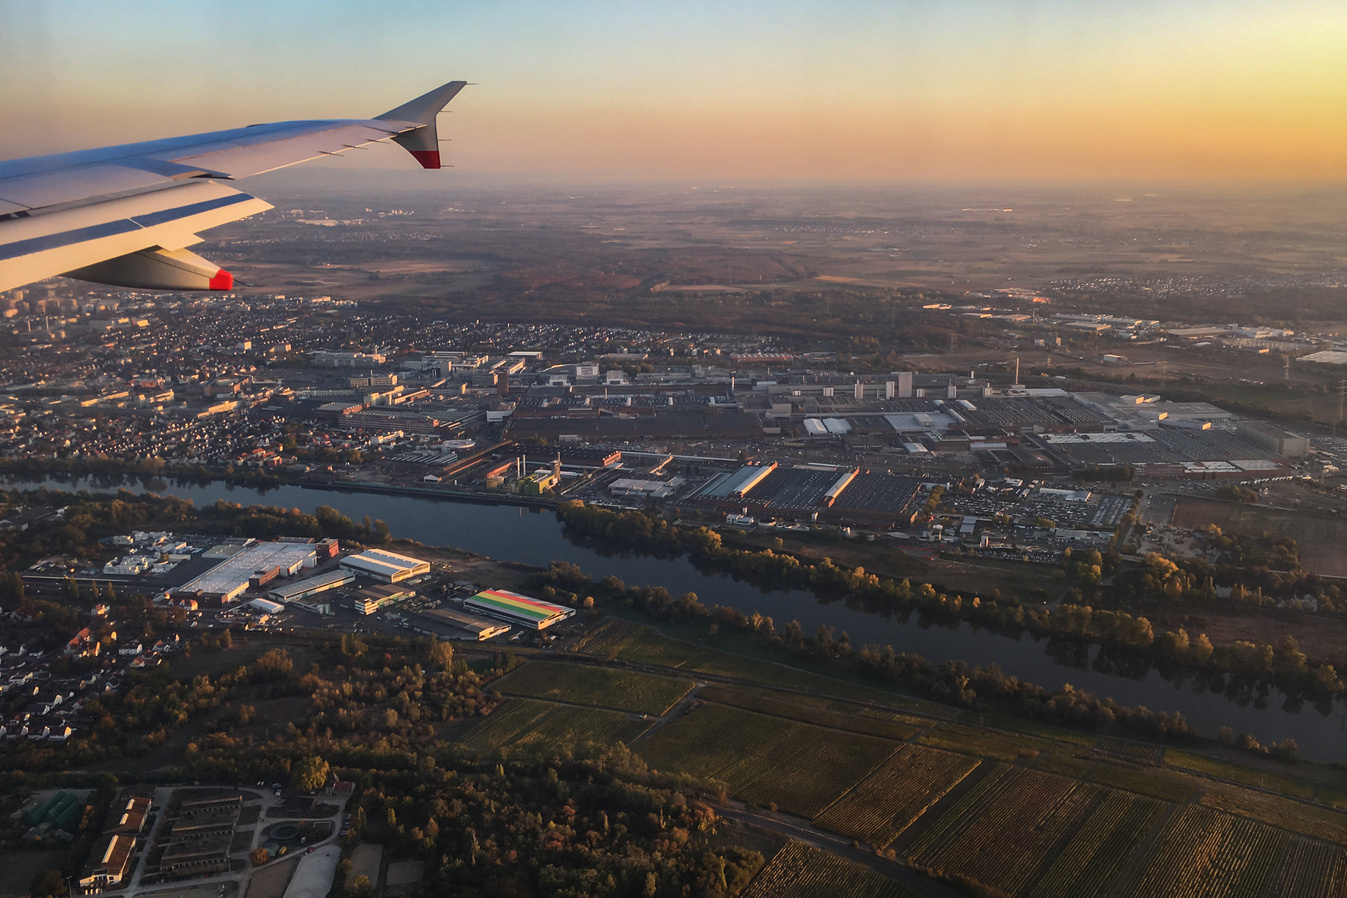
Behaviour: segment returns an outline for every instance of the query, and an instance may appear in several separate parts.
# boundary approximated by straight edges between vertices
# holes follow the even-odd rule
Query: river
[[[772,617],[779,629],[790,620],[798,620],[808,634],[822,624],[848,633],[854,645],[890,645],[897,651],[919,654],[936,663],[957,658],[973,665],[994,663],[1010,674],[1055,690],[1065,684],[1114,699],[1121,704],[1181,713],[1199,733],[1213,737],[1222,725],[1251,734],[1263,744],[1293,737],[1306,758],[1323,762],[1347,760],[1347,706],[1341,700],[1320,706],[1307,702],[1297,706],[1275,688],[1235,694],[1211,692],[1206,677],[1179,676],[1170,681],[1148,665],[1134,671],[1094,646],[1087,651],[1027,635],[1011,638],[967,625],[932,625],[915,613],[904,619],[873,614],[838,603],[825,604],[804,591],[765,591],[727,577],[700,573],[687,558],[659,559],[642,556],[610,556],[568,541],[553,513],[511,506],[479,504],[410,496],[326,490],[292,486],[257,489],[216,484],[174,483],[165,492],[203,506],[221,499],[242,504],[266,504],[313,513],[319,505],[331,505],[357,522],[366,516],[388,522],[394,535],[434,545],[450,546],[502,560],[544,566],[555,560],[573,561],[596,580],[611,573],[631,585],[661,585],[676,596],[691,590],[707,605],[720,604]],[[70,481],[12,482],[10,488],[30,488],[115,490],[105,482],[86,479]],[[126,481],[126,488],[143,491],[140,480]]]

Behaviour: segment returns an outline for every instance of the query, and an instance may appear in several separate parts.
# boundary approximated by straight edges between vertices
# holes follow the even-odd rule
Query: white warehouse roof
[[[370,549],[358,554],[345,557],[339,562],[342,567],[386,579],[393,582],[429,572],[430,566],[428,562],[408,556],[379,549]]]

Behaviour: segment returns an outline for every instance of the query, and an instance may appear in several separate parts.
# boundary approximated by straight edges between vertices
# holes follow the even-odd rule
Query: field
[[[782,848],[758,874],[743,894],[743,898],[916,898],[915,893],[880,875],[854,863],[839,858],[817,848],[792,841]]]
[[[1128,762],[1146,765],[1159,764],[1165,750],[1155,746],[1111,737],[1100,737],[1093,747],[1094,752]]]
[[[879,848],[885,847],[932,805],[971,774],[981,762],[965,755],[909,745],[904,746],[878,769],[826,809],[814,821],[819,825]]]
[[[1218,895],[1236,897],[1270,894],[1307,898],[1341,894],[1347,858],[1341,849],[1290,835],[1272,827],[1195,804],[1180,809],[1165,827],[1129,888],[1129,894],[1162,894],[1175,897]]]
[[[527,748],[534,745],[578,747],[587,743],[610,745],[619,742],[629,743],[649,726],[647,722],[635,719],[624,713],[595,708],[560,706],[545,702],[515,698],[505,702],[496,711],[465,734],[460,741],[481,752],[488,753],[503,749]]]
[[[532,661],[492,683],[492,688],[505,694],[518,695],[639,713],[662,715],[693,687],[689,680],[582,665],[540,661]]]
[[[1243,788],[1241,782],[1331,803],[1344,795],[1340,774],[1312,765],[1265,773],[1193,753],[1111,736],[1060,732],[1045,725],[982,725],[982,716],[964,712],[957,721],[904,713],[905,704],[871,701],[863,708],[843,698],[851,684],[799,672],[814,684],[808,696],[756,687],[748,683],[702,685],[686,710],[678,705],[635,746],[652,767],[723,784],[730,795],[747,803],[809,818],[815,825],[939,874],[960,877],[993,893],[1028,898],[1086,898],[1123,895],[1192,896],[1347,896],[1347,815],[1330,807]],[[821,849],[791,843],[760,873],[746,896],[904,894],[901,887],[873,874]],[[496,745],[542,738],[573,740],[635,718],[604,709],[565,707],[549,712],[535,699],[513,698],[469,738]],[[779,685],[781,667],[666,638],[621,621],[587,636],[586,650],[637,654],[660,663],[746,665],[758,682]]]
[[[1347,522],[1320,514],[1274,510],[1236,503],[1185,497],[1177,503],[1173,518],[1174,527],[1195,529],[1214,522],[1224,531],[1256,536],[1266,531],[1295,540],[1300,547],[1302,567],[1315,573],[1334,576],[1347,576],[1347,556],[1341,548],[1347,541]]]
[[[914,838],[906,849],[913,861],[928,868],[964,875],[1007,894],[1021,894],[1034,880],[1045,858],[1054,857],[1059,844],[1078,829],[1106,793],[1102,788],[1055,775],[1003,766],[996,768]]]
[[[1335,812],[1302,804],[1293,800],[1231,787],[1214,786],[1203,795],[1202,803],[1214,808],[1255,818],[1301,834],[1340,844],[1347,845],[1347,817]]]
[[[1175,772],[1152,769],[1141,770],[1104,764],[1099,764],[1090,771],[1088,778],[1095,782],[1171,802],[1185,802],[1200,786],[1197,780]]]
[[[1273,790],[1284,795],[1316,800],[1341,807],[1347,804],[1347,797],[1341,789],[1328,784],[1299,779],[1262,769],[1256,770],[1225,760],[1171,748],[1165,752],[1165,764],[1172,768],[1202,773],[1244,784]]]
[[[704,700],[826,727],[902,741],[906,740],[917,734],[928,722],[906,715],[894,713],[880,716],[879,712],[859,713],[852,709],[841,710],[846,706],[817,698],[788,695],[761,690],[711,685],[701,690],[697,697]]]
[[[699,644],[661,635],[649,627],[619,619],[609,619],[579,641],[572,650],[608,660],[618,659],[717,675],[841,697],[895,704],[921,704],[871,687],[838,679],[834,668],[822,675],[769,660],[781,657],[763,650],[753,639],[724,629],[707,646],[699,643],[706,638],[704,627],[688,626],[685,632]],[[677,634],[680,625],[666,623],[664,630]]]
[[[690,715],[657,732],[641,745],[640,752],[654,768],[677,770],[702,778],[721,781],[739,799],[760,805],[775,804],[783,810],[806,817],[814,817],[893,753],[897,744],[875,737],[846,733],[711,703],[699,706]]]
[[[995,731],[971,726],[943,722],[922,735],[920,742],[924,745],[1009,761],[1024,757],[1031,757],[1045,751],[1069,753],[1080,746],[1045,737]]]
[[[1164,812],[1166,807],[1161,802],[1118,791],[1109,791],[1039,877],[1027,894],[1032,898],[1090,898],[1106,894],[1129,857]]]

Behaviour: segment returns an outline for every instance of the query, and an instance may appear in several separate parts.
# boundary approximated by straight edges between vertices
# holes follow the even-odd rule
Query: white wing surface
[[[440,168],[436,115],[467,83],[455,80],[374,119],[283,122],[175,138],[0,162],[0,292],[55,275],[144,289],[232,289],[233,276],[184,248],[201,241],[197,232],[264,211],[272,206],[224,183],[390,139],[405,147],[424,168]]]

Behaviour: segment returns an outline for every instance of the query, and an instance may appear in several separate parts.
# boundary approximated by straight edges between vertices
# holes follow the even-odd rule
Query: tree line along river
[[[1214,737],[1221,726],[1252,734],[1264,745],[1287,738],[1296,739],[1305,758],[1325,762],[1347,760],[1347,708],[1341,700],[1327,704],[1296,701],[1274,687],[1211,691],[1207,677],[1180,674],[1169,681],[1154,667],[1121,664],[1096,645],[1086,649],[1024,634],[1017,638],[975,628],[966,622],[932,624],[916,612],[900,618],[868,613],[839,603],[824,603],[804,590],[766,591],[726,576],[700,573],[687,558],[663,559],[639,555],[608,555],[570,541],[552,511],[401,495],[326,490],[291,485],[262,489],[176,482],[163,492],[204,506],[218,501],[295,508],[311,515],[320,505],[332,506],[357,522],[366,516],[387,521],[395,537],[461,549],[501,560],[543,567],[558,559],[573,562],[595,579],[611,574],[631,585],[662,586],[675,596],[694,591],[705,605],[719,604],[772,617],[779,629],[793,619],[809,634],[822,624],[848,633],[854,645],[891,645],[895,651],[919,654],[936,664],[954,658],[976,666],[994,663],[1007,673],[1055,691],[1065,684],[1129,705],[1182,714],[1199,734]],[[120,487],[142,492],[140,480],[112,483],[87,479],[9,482],[9,488],[112,491]]]

